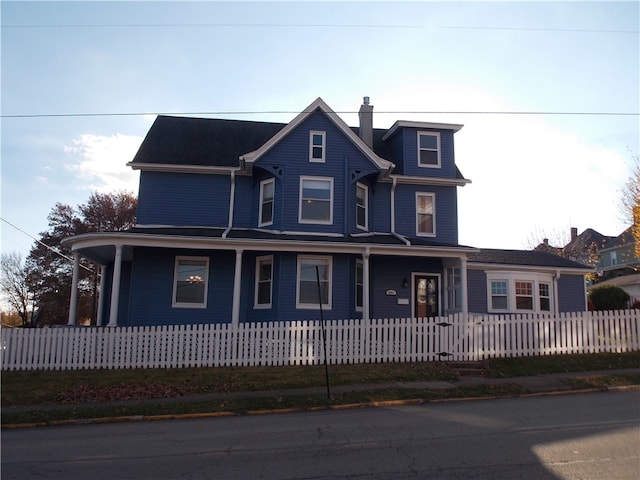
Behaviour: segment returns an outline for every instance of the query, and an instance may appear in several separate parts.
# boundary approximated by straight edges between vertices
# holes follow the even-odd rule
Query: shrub
[[[593,306],[593,310],[619,310],[628,308],[628,303],[630,299],[629,294],[619,287],[610,285],[593,288],[589,293],[589,301]]]

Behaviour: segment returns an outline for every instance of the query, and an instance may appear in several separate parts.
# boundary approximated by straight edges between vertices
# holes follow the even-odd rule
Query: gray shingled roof
[[[162,116],[158,116],[151,127],[131,164],[164,164],[235,167],[239,165],[239,156],[258,148],[284,127],[283,123],[256,122],[252,121]]]
[[[517,250],[481,249],[480,251],[468,254],[468,260],[470,263],[493,264],[514,265],[548,267],[561,268],[581,268],[589,271],[591,268],[583,264],[546,252],[541,251]]]

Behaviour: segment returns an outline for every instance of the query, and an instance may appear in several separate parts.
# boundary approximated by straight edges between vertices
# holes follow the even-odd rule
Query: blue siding
[[[143,225],[165,225],[226,227],[228,223],[228,217],[230,182],[229,176],[221,175],[188,174],[156,172],[148,172],[142,171],[140,177],[139,199],[137,215],[137,223]]]
[[[233,288],[233,277],[235,258],[235,252],[217,252],[210,256],[207,307],[203,309],[199,308],[172,308],[172,301],[175,260],[176,255],[209,256],[205,251],[137,248],[134,255],[128,325],[150,325],[208,323],[225,323],[231,321],[231,307]]]
[[[558,280],[559,312],[568,312],[585,311],[587,310],[586,303],[585,280],[583,275],[565,275],[560,276]]]
[[[369,230],[375,232],[387,232],[391,231],[391,205],[390,200],[392,183],[376,183],[370,190],[370,226]]]
[[[424,273],[443,274],[442,259],[425,257],[399,257],[373,256],[371,260],[370,268],[371,280],[370,311],[371,318],[406,318],[411,316],[412,310],[412,288],[411,283],[412,273]],[[440,294],[440,303],[442,308],[443,296],[443,277],[441,277]],[[398,305],[398,299],[408,299],[408,305]],[[397,296],[391,296],[386,295],[387,290],[396,290]],[[403,282],[406,278],[409,283],[408,289],[403,287]]]
[[[487,276],[485,272],[481,270],[476,270],[468,269],[467,274],[468,311],[472,313],[488,313],[487,294]]]
[[[324,114],[318,112],[311,115],[279,143],[268,152],[257,163],[264,166],[285,165],[282,169],[283,180],[278,188],[280,182],[276,182],[277,192],[276,217],[281,219],[281,225],[272,227],[284,230],[335,233],[344,233],[349,231],[349,209],[355,200],[355,196],[350,194],[352,181],[350,173],[355,171],[377,173],[377,169],[371,163]],[[302,224],[298,222],[300,176],[316,176],[333,178],[333,223],[329,225]],[[326,131],[326,150],[324,163],[309,162],[309,134],[310,130]],[[259,191],[259,183],[255,188]]]
[[[455,166],[454,145],[454,132],[450,130],[442,130],[407,128],[403,128],[388,140],[394,153],[394,158],[397,168],[395,172],[403,175],[427,177],[455,178],[456,174]],[[440,136],[440,154],[441,164],[440,168],[436,168],[422,167],[418,166],[418,131],[438,132]]]
[[[458,244],[457,199],[456,187],[430,186],[419,186],[402,184],[396,186],[395,197],[395,207],[396,233],[410,237],[417,236],[416,227],[416,192],[435,193],[435,218],[436,224],[435,229],[436,237],[425,237],[441,243]]]

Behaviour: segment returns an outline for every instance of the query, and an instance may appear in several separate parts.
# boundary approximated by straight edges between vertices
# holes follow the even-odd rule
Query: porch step
[[[472,377],[487,377],[489,374],[488,370],[485,367],[481,362],[447,362],[448,367],[452,369],[456,373],[461,376]]]

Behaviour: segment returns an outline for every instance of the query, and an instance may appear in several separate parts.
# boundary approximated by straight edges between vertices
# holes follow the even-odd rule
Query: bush
[[[610,285],[593,288],[589,293],[589,301],[593,306],[593,310],[619,310],[628,308],[628,303],[630,299],[629,294],[619,287]]]

